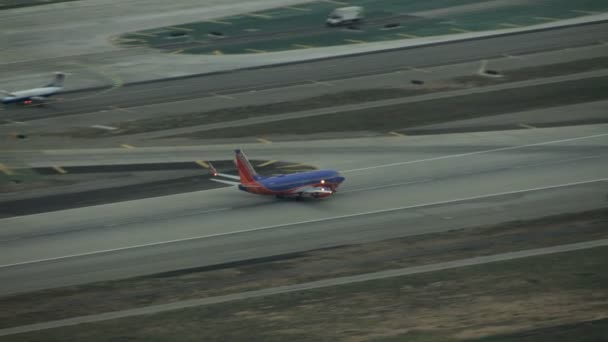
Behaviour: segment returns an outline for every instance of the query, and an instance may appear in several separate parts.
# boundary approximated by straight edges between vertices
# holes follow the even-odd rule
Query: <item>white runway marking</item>
[[[216,237],[233,235],[286,227],[303,224],[315,223],[369,215],[374,214],[393,212],[409,209],[413,209],[468,201],[500,196],[518,194],[537,191],[554,189],[579,185],[608,181],[608,178],[597,179],[533,188],[525,189],[482,195],[428,203],[385,209],[371,211],[310,220],[287,223],[256,228],[239,230],[230,232],[205,235],[186,238],[155,242],[146,244],[136,245],[69,255],[2,265],[0,265],[0,269],[5,268],[39,263],[94,255],[147,247],[157,246]],[[225,210],[230,208],[215,209],[217,210]]]
[[[428,182],[433,180],[429,178],[430,179],[425,179],[417,181],[404,182],[378,186],[362,188],[343,191],[338,192],[338,194],[350,193],[377,189],[386,188],[396,186],[424,183]]]
[[[459,154],[436,157],[431,158],[407,161],[373,166],[361,168],[340,171],[340,173],[344,173],[362,171],[375,169],[396,166],[439,160],[462,157],[495,152],[514,150],[537,146],[541,146],[573,141],[595,138],[600,137],[608,136],[608,133],[603,133],[594,135],[579,137],[564,139],[543,142],[523,145],[513,146],[465,153]]]
[[[117,127],[102,125],[92,125],[91,128],[94,128],[106,130],[115,130],[119,129]]]

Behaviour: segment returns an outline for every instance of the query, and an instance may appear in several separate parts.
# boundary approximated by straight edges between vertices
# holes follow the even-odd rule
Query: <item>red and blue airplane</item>
[[[335,193],[337,188],[345,179],[336,170],[319,170],[297,173],[273,176],[259,176],[255,170],[241,150],[237,149],[235,152],[235,161],[239,176],[220,173],[210,164],[211,173],[215,177],[221,177],[238,180],[238,182],[215,178],[211,178],[211,180],[225,184],[236,185],[240,190],[251,193],[265,195],[273,195],[279,198],[293,198],[297,199],[308,198],[325,198]]]

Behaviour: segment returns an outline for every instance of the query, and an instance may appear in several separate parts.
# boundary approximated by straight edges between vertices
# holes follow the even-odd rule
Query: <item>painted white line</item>
[[[310,82],[313,84],[317,85],[330,86],[334,86],[334,84],[330,82],[325,81],[321,81],[311,80]]]
[[[117,127],[102,125],[92,125],[91,128],[94,128],[106,130],[115,130],[119,129]]]
[[[513,146],[465,153],[452,155],[448,155],[430,158],[415,160],[394,163],[386,164],[354,169],[339,171],[343,173],[362,171],[388,167],[404,165],[432,161],[455,158],[470,156],[474,155],[505,151],[514,150],[537,146],[541,146],[555,144],[564,142],[568,142],[594,138],[608,136],[608,133],[603,133],[594,135],[571,138],[543,142],[523,145]]]
[[[371,190],[386,188],[390,187],[406,185],[414,184],[418,184],[428,182],[433,180],[429,178],[430,179],[424,179],[419,181],[415,181],[396,183],[386,185],[370,187],[355,189],[343,191],[339,191],[338,194],[342,194],[349,193],[364,191]]]
[[[211,93],[212,96],[215,97],[224,99],[233,100],[235,99],[235,97],[227,95],[219,94],[215,93]]]
[[[556,165],[564,163],[589,159],[598,158],[602,156],[598,155],[594,155],[592,156],[588,156],[572,158],[564,159],[555,161],[551,161],[539,163],[525,165],[517,166],[512,167],[512,169],[527,168],[546,165]]]
[[[3,120],[7,123],[12,124],[23,125],[27,125],[27,123],[26,122],[16,121],[9,119],[8,119]]]
[[[442,201],[377,210],[317,219],[273,225],[249,229],[191,237],[150,243],[103,250],[89,252],[36,260],[22,262],[10,264],[0,265],[0,269],[5,268],[73,258],[114,252],[140,248],[164,245],[182,242],[199,240],[203,239],[240,234],[299,225],[350,218],[376,214],[394,212],[403,210],[420,208],[482,199],[490,197],[494,197],[561,188],[579,185],[608,181],[608,178],[596,179],[532,188],[509,191],[497,193],[474,196]],[[222,208],[215,211],[232,209],[230,208]]]
[[[526,58],[517,55],[513,55],[506,53],[505,53],[501,55],[507,58],[513,59],[517,59],[522,60]]]
[[[418,72],[427,73],[431,73],[432,71],[430,70],[417,68],[415,67],[409,67],[409,70]]]

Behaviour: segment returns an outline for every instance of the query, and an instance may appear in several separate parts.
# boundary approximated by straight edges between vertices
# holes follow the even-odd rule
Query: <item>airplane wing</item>
[[[34,96],[30,97],[30,100],[41,103],[42,102],[47,102],[51,101],[51,99],[46,97],[40,96]]]
[[[232,185],[237,185],[241,184],[240,181],[240,177],[235,175],[226,174],[217,172],[217,171],[213,165],[209,162],[208,161],[209,168],[212,176],[215,177],[222,177],[230,179],[234,179],[233,180],[233,181],[223,179],[215,178],[211,178],[210,180],[221,183]],[[234,181],[234,180],[238,180],[238,182]]]
[[[299,191],[303,196],[314,197],[326,197],[333,194],[335,192],[331,190],[333,189],[322,187],[307,187],[309,188],[304,188],[299,190]]]

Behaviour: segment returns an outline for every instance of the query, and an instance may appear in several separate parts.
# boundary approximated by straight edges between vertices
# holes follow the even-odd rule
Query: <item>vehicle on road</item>
[[[344,26],[349,25],[358,24],[362,22],[364,16],[363,7],[357,6],[351,6],[334,9],[329,15],[326,20],[326,26]]]
[[[65,78],[65,74],[59,72],[55,73],[55,77],[52,82],[42,87],[12,92],[1,91],[7,95],[1,99],[3,104],[12,104],[12,103],[29,105],[32,104],[40,104],[48,101],[50,97],[60,92],[63,88],[63,83]]]
[[[338,171],[328,169],[273,176],[262,176],[257,173],[243,152],[239,148],[235,152],[235,162],[239,176],[220,173],[210,164],[211,173],[213,177],[222,177],[234,180],[229,180],[217,178],[211,178],[211,180],[222,183],[237,186],[239,190],[255,194],[266,195],[273,195],[279,198],[293,198],[297,199],[310,198],[325,198],[330,196],[335,193],[337,188],[345,179]]]

